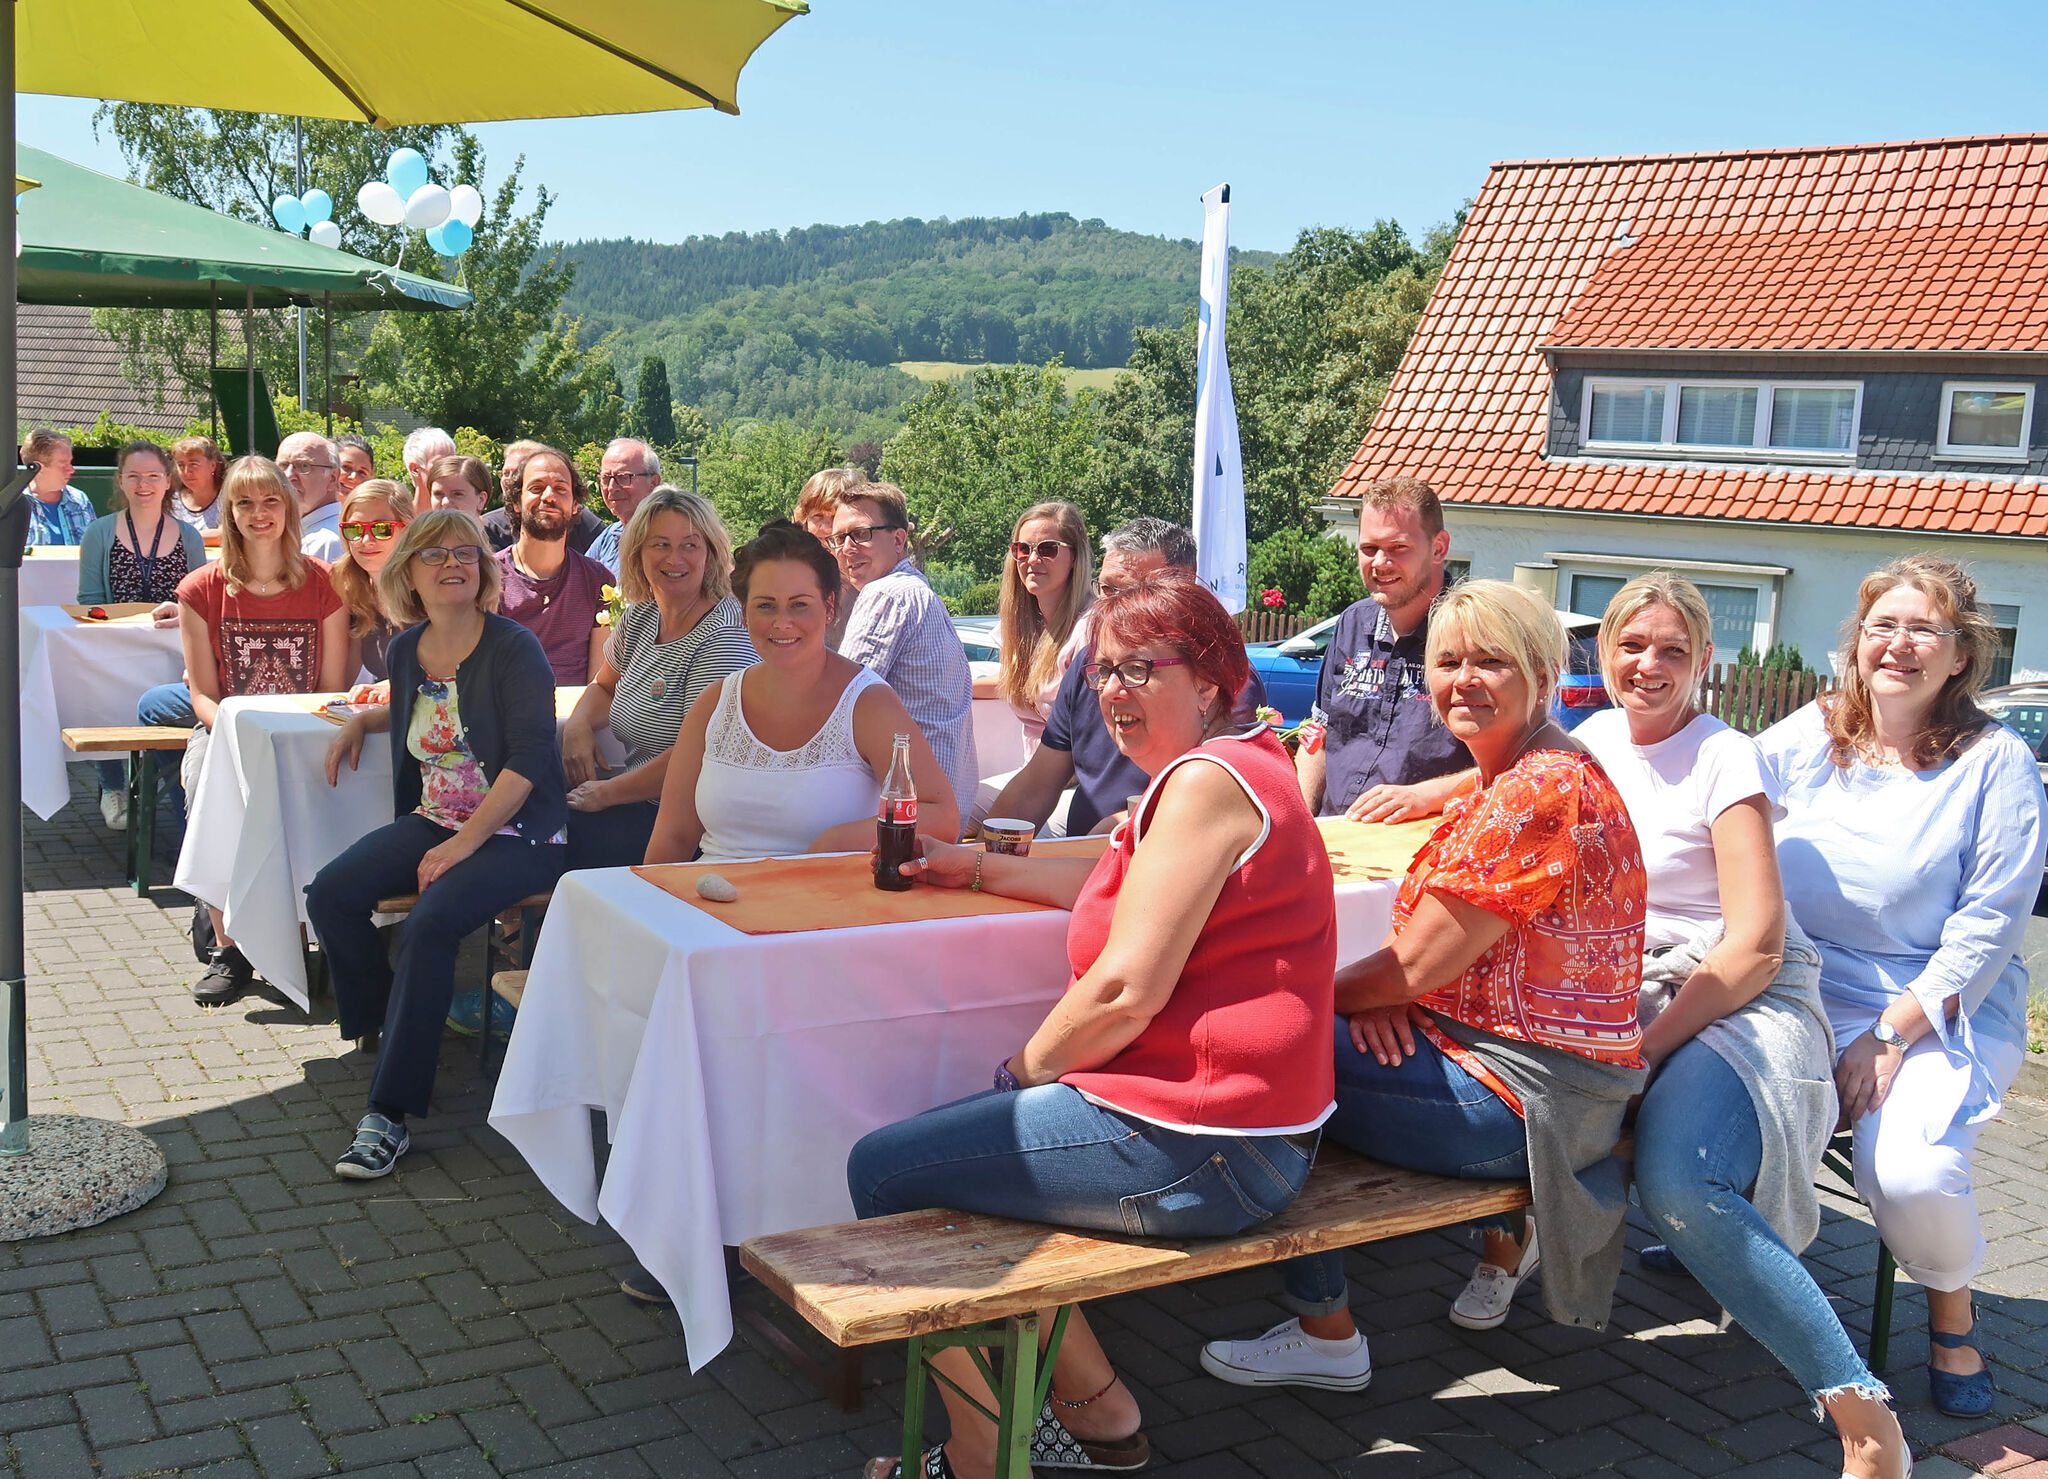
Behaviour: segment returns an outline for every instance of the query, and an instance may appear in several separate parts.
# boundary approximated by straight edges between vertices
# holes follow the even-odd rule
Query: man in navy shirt
[[[1433,715],[1423,655],[1431,606],[1442,590],[1449,545],[1438,497],[1425,481],[1395,477],[1370,484],[1361,495],[1359,565],[1367,597],[1341,614],[1324,657],[1313,717],[1327,726],[1325,745],[1313,756],[1304,745],[1295,755],[1304,799],[1317,814],[1373,821],[1400,821],[1431,814],[1441,808],[1441,788],[1422,784],[1472,768],[1469,753]]]
[[[1092,647],[1078,653],[1064,675],[1038,748],[984,814],[1044,824],[1070,782],[1076,789],[1066,817],[1066,833],[1076,835],[1104,829],[1101,824],[1120,815],[1129,798],[1143,793],[1151,779],[1118,749],[1101,714],[1098,696],[1086,686],[1082,671],[1092,658]],[[1196,543],[1185,527],[1143,516],[1105,535],[1096,588],[1102,594],[1127,588],[1170,566],[1195,572]],[[1267,700],[1256,671],[1238,706],[1241,716]]]

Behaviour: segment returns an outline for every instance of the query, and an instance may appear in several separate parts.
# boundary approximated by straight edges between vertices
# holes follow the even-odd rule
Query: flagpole
[[[1192,526],[1197,542],[1197,572],[1230,613],[1244,611],[1247,597],[1247,531],[1239,432],[1226,350],[1226,332],[1229,266],[1229,186],[1226,182],[1203,195],[1204,218],[1196,365],[1197,396],[1192,467]]]

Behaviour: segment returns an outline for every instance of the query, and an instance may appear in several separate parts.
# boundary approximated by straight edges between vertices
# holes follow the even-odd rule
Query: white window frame
[[[1859,444],[1864,385],[1861,380],[1724,380],[1680,377],[1598,376],[1588,374],[1583,383],[1580,423],[1582,452],[1670,457],[1683,456],[1699,460],[1725,460],[1854,466]],[[1776,389],[1852,390],[1855,395],[1849,448],[1843,450],[1776,447],[1769,441]],[[1680,396],[1685,387],[1758,391],[1758,406],[1753,441],[1748,445],[1682,443],[1677,440]],[[1641,390],[1654,386],[1664,391],[1664,422],[1657,442],[1595,441],[1591,435],[1593,395],[1596,389]]]
[[[2026,463],[2031,459],[2031,426],[2034,409],[2036,385],[2029,383],[2003,383],[1972,381],[1945,381],[1942,386],[1937,421],[1936,447],[1933,456],[1938,460],[1981,462]],[[1952,443],[1948,437],[1955,391],[1989,392],[1999,394],[2020,393],[2024,398],[2019,446],[2015,448],[1981,447]]]
[[[1542,558],[1557,566],[1557,589],[1551,604],[1564,611],[1572,592],[1572,577],[1582,574],[1633,577],[1654,570],[1670,570],[1683,574],[1701,584],[1753,588],[1758,596],[1750,646],[1757,653],[1767,652],[1777,639],[1784,581],[1793,571],[1787,566],[1580,551],[1545,552]],[[1735,651],[1717,652],[1716,662],[1733,663]],[[1599,611],[1578,614],[1600,616]]]

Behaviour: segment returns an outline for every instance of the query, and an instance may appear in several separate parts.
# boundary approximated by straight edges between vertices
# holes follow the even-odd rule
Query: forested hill
[[[577,273],[564,307],[597,333],[622,331],[617,360],[625,373],[651,352],[666,360],[676,399],[718,417],[790,415],[847,429],[890,413],[916,387],[888,366],[900,361],[1044,362],[1058,355],[1075,368],[1122,366],[1130,350],[1133,328],[1178,325],[1196,298],[1200,247],[1052,213],[1001,219],[903,220],[695,238],[674,245],[622,240],[576,242],[561,249]],[[1267,253],[1239,253],[1240,264],[1271,260]]]

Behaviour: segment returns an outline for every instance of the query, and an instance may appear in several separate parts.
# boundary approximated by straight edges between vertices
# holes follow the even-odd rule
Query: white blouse
[[[826,721],[802,747],[787,752],[764,745],[747,724],[740,698],[744,672],[726,678],[706,733],[704,757],[696,789],[697,814],[703,826],[701,857],[705,862],[802,854],[825,829],[877,814],[880,782],[857,747],[852,719],[859,694],[882,679],[863,667],[852,677]]]

